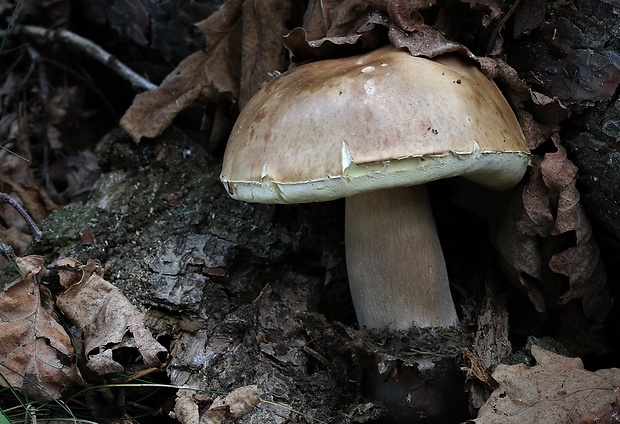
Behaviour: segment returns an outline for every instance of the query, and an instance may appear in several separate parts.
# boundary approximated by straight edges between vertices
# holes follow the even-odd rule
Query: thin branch
[[[32,232],[35,241],[40,242],[45,237],[41,231],[25,209],[15,200],[8,195],[4,193],[0,193],[0,201],[7,203],[17,210],[26,222],[30,228]]]
[[[93,42],[70,31],[63,29],[53,30],[35,26],[19,25],[14,25],[10,31],[0,30],[0,37],[22,35],[55,43],[62,43],[85,54],[95,60],[103,64],[112,70],[122,78],[126,80],[138,91],[148,91],[157,88],[157,86],[135,72],[128,67],[111,54]]]
[[[0,253],[6,256],[6,257],[12,261],[13,258],[14,260],[15,255],[13,247],[9,245],[3,244],[5,243],[0,242]]]

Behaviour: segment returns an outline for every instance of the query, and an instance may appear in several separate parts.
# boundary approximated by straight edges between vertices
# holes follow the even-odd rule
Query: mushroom
[[[275,203],[319,202],[345,197],[345,229],[346,261],[351,293],[359,325],[371,328],[448,327],[458,324],[458,317],[451,297],[448,276],[425,186],[430,181],[459,176],[496,190],[506,190],[516,185],[524,175],[531,157],[517,118],[496,85],[465,58],[451,54],[429,59],[415,57],[390,45],[360,56],[314,62],[291,69],[262,88],[243,109],[232,131],[225,153],[220,178],[231,197],[248,202]]]

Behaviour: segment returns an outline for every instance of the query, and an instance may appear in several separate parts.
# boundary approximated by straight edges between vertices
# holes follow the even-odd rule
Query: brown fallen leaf
[[[324,37],[329,29],[332,25],[333,15],[332,11],[337,5],[336,0],[309,0],[303,19],[303,28],[307,34],[307,38],[311,40]]]
[[[260,403],[257,387],[253,384],[235,389],[226,396],[220,396],[215,399],[210,407],[200,418],[200,424],[221,424],[233,420],[238,420],[250,412],[254,407]]]
[[[403,30],[398,26],[391,23],[389,27],[388,37],[391,43],[398,47],[402,47],[407,48],[412,55],[421,57],[432,58],[444,54],[455,52],[460,52],[472,59],[476,57],[466,47],[459,43],[448,39],[437,29],[429,25],[421,24],[417,27],[416,31],[410,33]]]
[[[196,392],[185,389],[181,389],[177,391],[174,408],[170,413],[170,416],[178,421],[182,424],[194,424],[198,423],[200,418],[198,402],[194,398]]]
[[[593,372],[584,369],[582,361],[578,358],[567,358],[545,350],[537,346],[532,346],[531,352],[536,361],[536,366],[530,367],[524,364],[512,365],[499,365],[493,375],[499,386],[480,410],[477,418],[467,423],[488,424],[534,423],[543,424],[585,423],[587,418],[593,416],[610,416],[618,409],[616,391],[620,383],[620,369],[605,369]]]
[[[547,304],[563,304],[576,299],[581,301],[583,313],[587,317],[602,321],[607,315],[611,306],[606,274],[597,243],[593,238],[591,226],[579,201],[580,195],[576,188],[577,168],[567,157],[566,152],[555,134],[552,138],[556,151],[545,153],[543,157],[534,157],[531,175],[527,183],[519,189],[502,221],[496,228],[495,243],[503,260],[503,266],[512,283],[526,293],[539,312],[547,311]],[[560,275],[566,277],[567,284],[557,280]]]
[[[418,12],[421,10],[430,9],[436,2],[436,0],[365,0],[386,14],[403,30],[408,31],[416,31],[424,24],[424,20]]]
[[[346,36],[325,37],[315,40],[310,40],[304,28],[299,27],[294,29],[284,37],[284,44],[289,51],[291,56],[291,62],[295,64],[299,64],[317,60],[321,60],[357,54],[361,52],[360,45],[366,46],[375,44],[373,31],[370,30]]]
[[[289,18],[291,13],[291,2],[287,0],[257,0],[243,2],[242,25],[243,29],[242,40],[241,74],[239,84],[239,92],[238,103],[241,110],[261,86],[272,78],[273,72],[286,70],[288,63],[282,41],[283,36],[286,32],[286,22]]]
[[[67,289],[57,297],[56,305],[76,326],[84,329],[84,349],[87,367],[101,375],[113,372],[122,372],[125,366],[113,358],[114,351],[123,348],[129,348],[138,352],[147,367],[161,367],[167,356],[167,351],[160,343],[156,341],[145,326],[143,313],[130,303],[120,290],[94,272],[100,267],[98,261],[89,261],[85,266],[71,258],[66,258],[55,263],[59,270],[60,282]]]
[[[271,78],[270,73],[284,70],[287,64],[281,37],[286,33],[286,22],[290,17],[290,2],[283,0],[258,1],[254,0],[227,0],[218,11],[205,20],[194,25],[204,34],[206,46],[205,50],[197,52],[183,60],[175,70],[167,76],[157,89],[138,95],[121,120],[121,127],[138,143],[142,137],[154,137],[162,133],[182,110],[192,107],[203,106],[221,101],[238,102],[241,108],[260,86]]]
[[[543,182],[552,192],[554,201],[557,194],[557,205],[555,205],[555,221],[552,236],[570,233],[574,234],[576,239],[574,245],[553,255],[548,264],[554,272],[564,275],[568,278],[570,288],[562,294],[559,303],[563,304],[575,299],[581,299],[585,315],[602,321],[607,315],[611,307],[610,297],[607,291],[606,274],[602,262],[598,245],[593,238],[591,226],[579,201],[580,195],[576,187],[576,182],[578,171],[576,166],[568,159],[566,150],[561,146],[558,137],[552,137],[557,151],[546,153],[541,164],[541,174]]]
[[[152,138],[161,134],[181,111],[198,104],[200,98],[233,97],[237,95],[237,88],[230,84],[230,78],[225,77],[217,85],[215,80],[217,73],[208,71],[209,59],[201,50],[184,59],[177,67],[174,72],[168,75],[157,89],[139,94],[135,99],[120,121],[121,127],[138,143],[142,137]],[[223,91],[218,92],[216,85]],[[235,56],[231,51],[231,58]]]
[[[58,183],[48,188],[49,195],[57,203],[63,205],[81,198],[84,199],[101,175],[101,171],[98,166],[96,154],[91,150],[87,149],[76,154],[64,157],[62,161],[58,161],[53,163],[50,169],[51,178]]]
[[[530,149],[535,151],[545,144],[554,150],[533,156],[530,176],[523,186],[517,188],[511,204],[501,222],[496,228],[494,240],[506,273],[513,284],[528,296],[539,313],[547,311],[549,305],[564,304],[575,299],[580,299],[584,316],[601,321],[608,315],[611,301],[608,291],[605,271],[597,243],[593,238],[591,226],[580,203],[580,196],[576,186],[578,170],[568,157],[558,135],[560,122],[570,116],[570,111],[558,100],[530,90],[518,76],[515,70],[501,60],[477,57],[477,61],[487,76],[498,81],[507,97],[515,109]],[[561,276],[566,277],[566,282],[561,281]]]
[[[419,12],[431,8],[442,10],[446,5],[438,7],[435,0],[349,0],[340,2],[312,1],[308,6],[302,28],[296,28],[286,36],[285,44],[291,52],[292,62],[301,63],[310,60],[320,60],[356,54],[375,48],[388,42],[384,36],[386,31],[390,43],[398,47],[407,48],[412,55],[430,58],[446,53],[457,52],[475,58],[468,48],[458,42],[448,39],[444,34],[448,28],[441,28],[449,23],[449,19],[444,22],[438,19],[426,21]],[[461,0],[472,8],[489,12],[482,20],[481,27],[486,27],[501,18],[501,3],[497,0]],[[443,15],[449,15],[452,11],[443,11]]]
[[[214,399],[207,393],[197,393],[193,391],[185,389],[180,389],[177,393],[174,411],[169,414],[183,424],[220,424],[227,422],[236,421],[251,412],[261,401],[256,385],[249,385],[235,389],[225,396],[219,396]],[[199,406],[210,403],[209,407],[201,413]]]
[[[72,385],[85,385],[75,364],[74,351],[69,337],[62,326],[53,317],[53,301],[48,288],[38,285],[38,277],[45,272],[42,256],[29,256],[24,258],[16,258],[15,263],[19,266],[20,276],[0,296],[0,372],[4,378],[0,380],[0,385],[24,390],[30,399],[48,401],[52,398],[57,399]]]

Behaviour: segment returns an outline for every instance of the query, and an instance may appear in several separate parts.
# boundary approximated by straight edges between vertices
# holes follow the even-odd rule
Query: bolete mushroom
[[[428,60],[390,46],[360,56],[314,62],[291,69],[262,88],[242,110],[228,141],[220,178],[232,198],[249,202],[276,203],[320,202],[345,197],[345,230],[346,260],[351,293],[359,325],[373,328],[406,329],[412,327],[456,326],[458,319],[451,295],[446,267],[424,183],[440,179],[460,176],[496,190],[507,190],[521,181],[529,162],[529,151],[517,119],[497,86],[465,58],[451,54]]]

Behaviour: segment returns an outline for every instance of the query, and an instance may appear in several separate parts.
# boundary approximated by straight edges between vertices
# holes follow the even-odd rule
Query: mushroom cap
[[[461,176],[497,190],[508,190],[521,180],[529,164],[530,154],[518,121],[499,89],[472,63],[458,55],[444,55],[432,60],[416,57],[390,46],[359,56],[314,62],[287,71],[261,89],[242,110],[228,141],[220,178],[233,198],[250,202],[273,203],[293,203],[325,201],[388,187],[417,185],[439,179]]]

